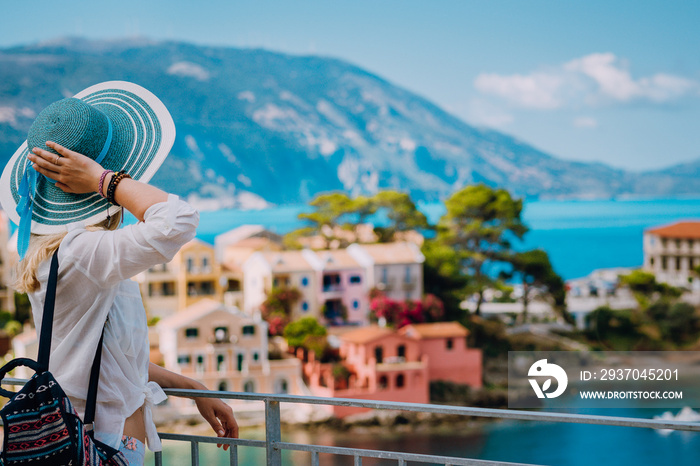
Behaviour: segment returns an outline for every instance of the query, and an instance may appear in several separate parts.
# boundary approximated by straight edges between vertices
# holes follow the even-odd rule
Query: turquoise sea
[[[531,201],[524,203],[523,220],[532,229],[518,246],[523,249],[542,248],[547,251],[556,270],[566,279],[582,277],[599,268],[640,266],[642,262],[642,233],[647,228],[684,219],[700,219],[700,199],[641,199],[635,200],[556,201]],[[304,224],[296,218],[298,214],[309,208],[305,206],[284,206],[254,211],[225,210],[202,213],[197,237],[212,244],[216,235],[244,224],[261,224],[282,235]],[[436,222],[445,210],[441,204],[420,204],[419,208],[428,216],[431,222]]]

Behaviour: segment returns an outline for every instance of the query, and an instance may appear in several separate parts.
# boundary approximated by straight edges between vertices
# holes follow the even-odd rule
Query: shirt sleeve
[[[194,238],[200,215],[194,208],[171,193],[167,201],[153,205],[144,213],[144,221],[115,231],[88,231],[84,229],[76,229],[65,236],[58,253],[69,258],[76,268],[97,285],[103,287],[113,286],[118,282],[131,277],[153,266],[171,261],[174,256],[183,245]]]

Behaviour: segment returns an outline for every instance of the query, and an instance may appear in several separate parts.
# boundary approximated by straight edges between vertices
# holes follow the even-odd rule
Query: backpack
[[[79,417],[71,402],[52,374],[48,372],[58,269],[58,249],[52,257],[43,314],[37,361],[27,358],[15,358],[0,369],[0,381],[11,370],[19,366],[30,367],[35,373],[17,393],[0,388],[0,395],[11,398],[0,411],[4,427],[4,441],[0,459],[0,465],[5,466],[50,466],[68,465],[73,466],[130,466],[121,452],[95,439],[93,429],[104,331],[104,327],[93,361],[90,376],[84,423]]]

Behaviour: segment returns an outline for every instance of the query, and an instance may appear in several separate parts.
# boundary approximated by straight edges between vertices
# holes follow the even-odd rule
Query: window
[[[453,339],[449,338],[446,341],[446,349],[448,350],[452,350],[454,344]]]
[[[396,386],[397,388],[401,388],[404,387],[405,383],[405,378],[403,374],[398,374],[396,377]]]
[[[680,239],[676,239],[675,242],[677,251],[678,250],[681,248],[681,241]]]
[[[221,372],[225,371],[225,356],[222,354],[218,354],[217,357],[217,371]]]
[[[382,281],[384,284],[388,283],[388,269],[387,267],[383,267],[382,272]]]
[[[376,348],[375,346],[375,359],[377,364],[379,364],[383,362],[383,349],[381,346],[377,346]]]
[[[244,392],[253,393],[255,393],[255,386],[254,381],[250,380],[249,380],[245,382],[243,389]]]
[[[303,301],[301,304],[301,307],[304,312],[308,311],[309,306],[307,301]]]
[[[175,294],[175,283],[173,282],[163,282],[162,285],[162,294],[165,296],[174,296]]]
[[[255,333],[255,326],[253,325],[246,325],[242,327],[242,334],[245,335],[254,335]]]
[[[406,353],[406,349],[405,345],[399,345],[397,349],[397,356],[400,358],[405,358]]]
[[[196,372],[200,374],[204,373],[205,366],[204,361],[204,357],[203,355],[199,355],[197,356],[196,365]]]
[[[404,279],[405,283],[410,283],[411,281],[411,268],[410,266],[406,266],[405,271],[405,277]]]
[[[253,360],[255,361],[259,361],[259,354],[256,350],[256,352],[253,352]]]
[[[661,267],[662,270],[667,270],[668,268],[668,257],[666,256],[662,256],[661,259],[662,262]]]
[[[284,394],[288,393],[288,383],[286,379],[278,379],[275,383],[275,393],[278,394]]]
[[[359,307],[359,302],[358,300],[354,300],[353,303],[353,309],[358,309]]]
[[[238,354],[237,355],[237,369],[240,373],[243,369],[244,355],[240,353]]]
[[[185,330],[185,334],[186,338],[197,338],[198,336],[198,328],[188,328]]]
[[[203,256],[202,259],[202,267],[203,271],[208,272],[209,270],[209,257],[207,256]]]
[[[191,273],[193,271],[194,267],[194,259],[191,257],[187,257],[186,262],[186,269],[188,273]]]
[[[387,376],[383,375],[379,377],[378,384],[378,388],[383,390],[388,388],[388,380]]]
[[[191,356],[189,355],[179,355],[177,361],[179,365],[189,365],[191,362]]]
[[[214,293],[214,282],[210,281],[204,281],[206,282],[201,282],[201,294],[206,295],[213,295]]]
[[[304,276],[301,280],[301,284],[303,287],[307,287],[309,283],[309,281],[308,277]]]
[[[681,264],[682,260],[680,256],[678,257],[676,257],[676,270],[681,270]]]
[[[227,383],[224,381],[223,381],[219,383],[218,387],[218,391],[227,391],[228,389]]]
[[[153,283],[149,283],[148,286],[148,295],[152,297],[153,296],[155,296],[154,289],[155,291],[155,287]]]
[[[357,275],[352,275],[354,276],[350,276],[349,281],[350,284],[360,284],[362,281],[361,276]]]

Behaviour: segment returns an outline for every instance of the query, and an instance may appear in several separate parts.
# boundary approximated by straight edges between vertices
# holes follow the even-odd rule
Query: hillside
[[[145,86],[161,98],[172,114],[179,132],[171,155],[153,182],[188,197],[202,208],[227,207],[259,207],[268,204],[304,203],[320,191],[343,190],[353,193],[371,193],[383,187],[409,191],[416,200],[438,200],[465,184],[479,182],[506,187],[519,196],[543,198],[584,198],[639,194],[700,192],[700,187],[686,171],[664,171],[663,189],[655,185],[655,173],[634,174],[600,164],[578,163],[559,159],[502,133],[470,126],[426,100],[362,69],[340,60],[311,56],[293,56],[261,50],[195,46],[190,44],[141,40],[101,42],[61,38],[53,42],[0,50],[0,159],[4,164],[23,140],[34,116],[46,105],[103,80],[129,80]],[[677,186],[677,179],[688,179],[686,186]]]

